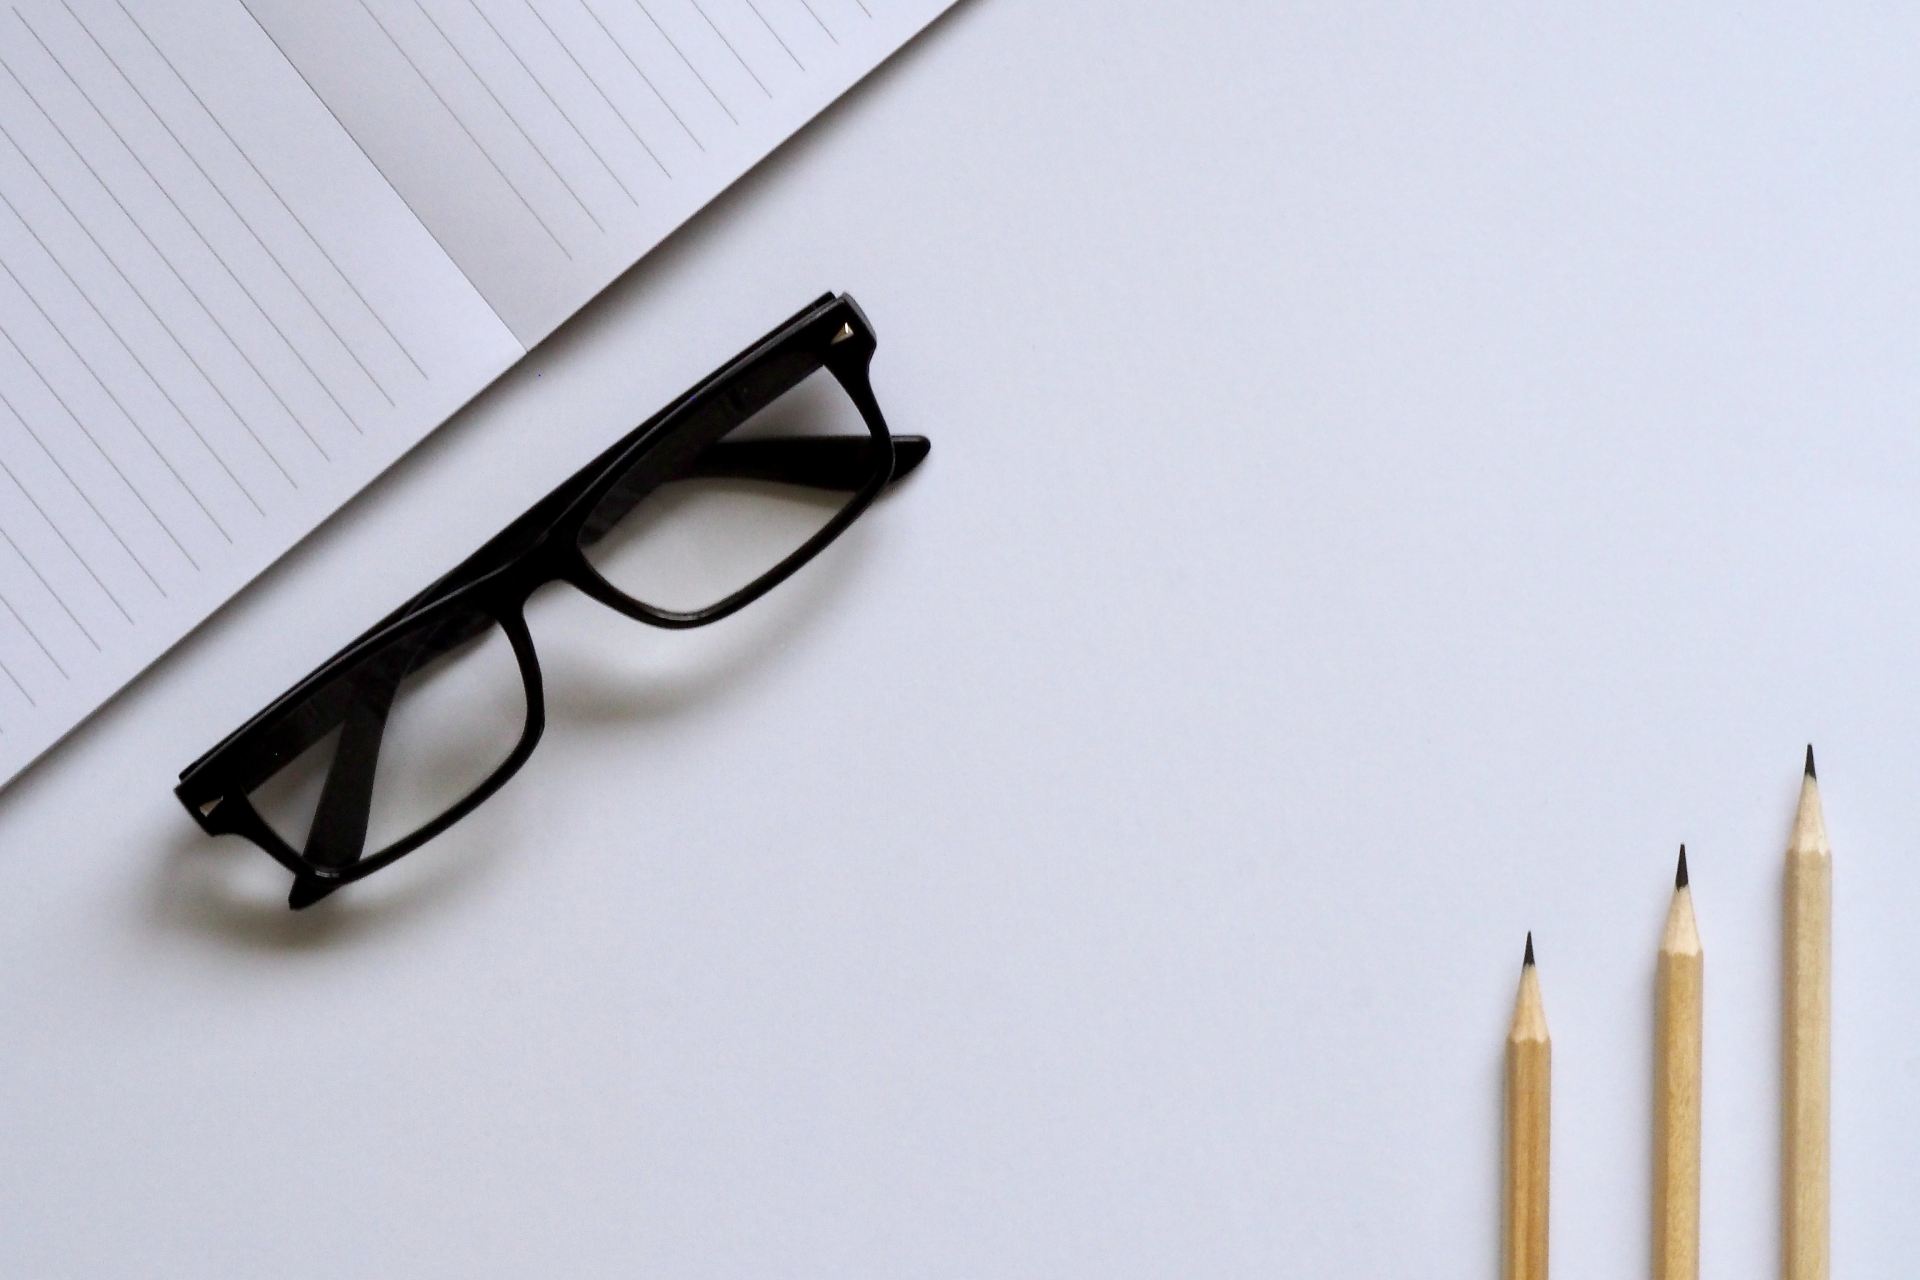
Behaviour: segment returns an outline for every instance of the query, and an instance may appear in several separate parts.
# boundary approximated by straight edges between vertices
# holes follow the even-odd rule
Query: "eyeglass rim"
[[[518,609],[503,615],[488,614],[491,622],[505,633],[514,652],[526,700],[526,719],[514,748],[489,775],[453,805],[417,829],[347,865],[336,867],[318,863],[294,848],[264,817],[244,790],[231,795],[200,820],[210,834],[233,834],[248,839],[300,879],[317,882],[325,888],[308,901],[372,874],[435,839],[472,812],[516,774],[537,747],[545,728],[544,683],[530,629]],[[451,596],[428,607],[407,621],[423,627],[461,603]]]

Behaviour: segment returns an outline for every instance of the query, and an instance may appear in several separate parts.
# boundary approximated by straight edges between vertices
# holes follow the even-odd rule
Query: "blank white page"
[[[524,352],[518,342],[236,0],[21,0],[0,10],[0,782],[9,779]]]
[[[245,0],[253,12],[514,332],[531,346],[698,209],[945,9],[952,0],[334,0]]]

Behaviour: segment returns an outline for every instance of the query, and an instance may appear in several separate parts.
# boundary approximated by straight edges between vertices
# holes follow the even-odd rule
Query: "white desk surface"
[[[644,265],[0,799],[0,1276],[1485,1277],[1496,1269],[1498,1061],[1524,930],[1535,929],[1557,1057],[1553,1241],[1561,1277],[1634,1275],[1647,1265],[1651,973],[1677,841],[1688,840],[1708,960],[1705,1275],[1764,1277],[1777,1257],[1778,869],[1804,741],[1817,743],[1837,861],[1834,1274],[1890,1277],[1920,1255],[1920,929],[1920,502],[1915,12],[1880,6],[1665,9],[1120,3],[1084,6],[970,0]],[[882,335],[875,377],[895,426],[935,437],[930,464],[799,579],[725,626],[667,635],[558,594],[537,604],[553,724],[528,770],[456,833],[313,913],[284,911],[285,877],[247,846],[201,838],[168,791],[177,767],[646,412],[821,288],[854,291]]]

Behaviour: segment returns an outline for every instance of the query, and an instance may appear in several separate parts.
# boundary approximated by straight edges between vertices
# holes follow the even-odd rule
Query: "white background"
[[[1805,740],[1817,742],[1837,860],[1834,1273],[1890,1277],[1920,1256],[1920,1028],[1912,909],[1920,889],[1920,507],[1915,16],[1897,7],[1613,6],[1601,17],[1510,6],[1043,4],[971,0],[764,166],[0,798],[0,1276],[1486,1276],[1496,1271],[1498,1061],[1524,930],[1535,929],[1556,1053],[1554,1243],[1557,1276],[1628,1276],[1647,1267],[1651,975],[1677,841],[1688,840],[1708,961],[1705,1274],[1745,1280],[1777,1266],[1778,869]],[[167,790],[184,762],[657,404],[825,287],[854,291],[881,334],[874,376],[895,427],[935,437],[928,465],[797,580],[722,627],[666,635],[558,593],[535,603],[553,723],[534,762],[472,821],[390,872],[297,917],[263,855],[198,835]]]

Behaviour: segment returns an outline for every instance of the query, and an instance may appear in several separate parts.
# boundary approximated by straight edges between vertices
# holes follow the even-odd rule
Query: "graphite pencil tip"
[[[1523,961],[1523,968],[1535,966],[1535,958],[1532,934],[1530,930],[1526,938],[1525,951]]]
[[[1686,850],[1685,844],[1680,845],[1675,882],[1676,890],[1688,887],[1689,879]]]
[[[1812,745],[1808,744],[1805,757],[1804,771],[1805,777],[1817,780],[1814,754]]]

